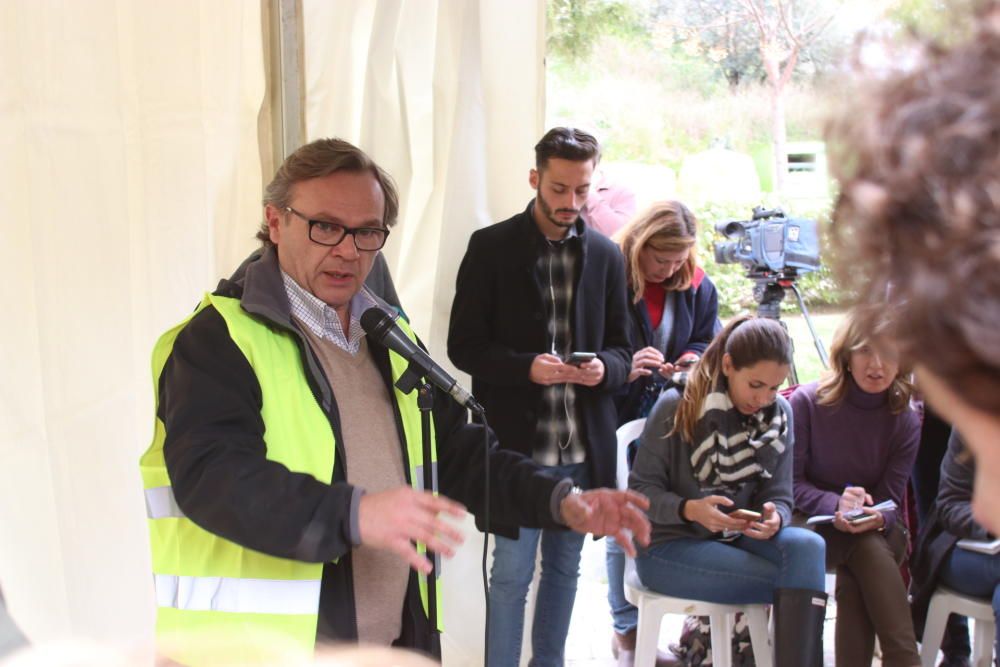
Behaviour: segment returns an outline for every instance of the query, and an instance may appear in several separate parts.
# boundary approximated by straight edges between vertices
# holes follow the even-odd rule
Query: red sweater
[[[654,330],[659,327],[663,314],[666,291],[661,283],[656,283],[646,282],[644,287],[643,300],[646,306],[652,328]]]

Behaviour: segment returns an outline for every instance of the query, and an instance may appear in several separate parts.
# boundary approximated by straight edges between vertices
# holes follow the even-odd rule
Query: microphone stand
[[[433,387],[426,379],[427,369],[415,360],[411,360],[406,370],[394,385],[405,395],[418,388],[417,404],[421,414],[421,423],[423,464],[423,490],[433,493],[436,469],[432,459],[431,419],[434,401]],[[489,540],[490,520],[490,487],[488,426],[483,408],[473,401],[470,410],[474,418],[478,416],[483,426],[484,468],[484,520],[485,524],[482,563],[482,570],[485,600],[486,621],[484,631],[484,665],[488,658],[491,608],[486,564]],[[428,618],[433,632],[438,634],[438,606],[436,584],[439,567],[438,555],[428,549],[426,555],[430,560],[432,568],[427,577]]]
[[[423,461],[423,489],[433,494],[434,490],[435,465],[432,459],[431,421],[434,402],[433,386],[421,375],[425,370],[418,364],[411,361],[407,369],[394,385],[405,394],[409,394],[414,388],[418,389],[417,403],[421,416],[422,449]],[[427,587],[428,616],[432,632],[438,633],[438,606],[436,586],[438,567],[438,555],[427,548],[426,555],[431,563],[431,571],[426,575]]]

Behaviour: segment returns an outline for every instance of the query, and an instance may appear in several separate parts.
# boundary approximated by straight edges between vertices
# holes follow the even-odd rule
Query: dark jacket
[[[666,349],[661,351],[668,362],[675,361],[686,352],[694,352],[701,356],[720,328],[718,317],[718,295],[713,283],[699,266],[688,290],[674,292],[673,328]],[[657,374],[639,378],[619,391],[615,398],[619,425],[643,417],[655,400],[643,401],[644,396],[649,392],[659,392],[665,384],[665,378]],[[627,299],[629,307],[629,341],[634,352],[653,344],[653,330],[644,299],[636,302],[634,291],[629,287]]]
[[[911,564],[911,609],[917,638],[921,639],[931,598],[937,586],[939,574],[959,539],[990,539],[988,531],[973,519],[971,504],[975,468],[973,460],[963,461],[960,455],[965,449],[958,432],[953,430],[948,443],[948,448],[942,461],[938,494],[925,525],[921,531]]]
[[[337,441],[336,463],[330,485],[266,459],[260,386],[250,364],[230,337],[223,317],[211,306],[196,314],[178,336],[159,381],[159,414],[166,427],[164,455],[177,503],[186,516],[205,529],[251,549],[280,557],[324,563],[317,633],[320,639],[356,640],[357,634],[351,560],[350,515],[360,495],[345,479],[350,462],[345,455],[335,392],[349,389],[330,386],[316,356],[292,321],[275,251],[269,249],[251,256],[230,280],[222,280],[215,294],[241,299],[243,309],[277,329],[290,332],[296,337],[311,392],[328,417]],[[433,415],[437,438],[440,492],[464,503],[474,514],[483,510],[483,428],[467,423],[465,411],[442,393],[437,391]],[[490,434],[491,513],[498,521],[538,527],[556,527],[549,503],[558,481],[528,459],[495,448],[495,438]],[[438,641],[420,605],[416,576],[412,572],[399,644],[439,655]],[[392,395],[388,350],[369,339],[370,349],[387,389]],[[405,438],[398,409],[394,405],[403,458],[407,460]]]
[[[542,388],[528,379],[532,360],[550,347],[545,301],[535,268],[545,241],[532,216],[533,200],[523,213],[475,232],[471,237],[457,277],[448,335],[448,355],[455,365],[472,376],[473,389],[499,439],[501,447],[531,455]],[[571,327],[574,351],[596,352],[605,366],[605,377],[597,387],[576,386],[576,406],[586,444],[591,484],[596,487],[615,487],[616,417],[612,394],[625,382],[630,366],[631,353],[626,328],[627,315],[624,267],[619,250],[609,239],[586,228],[578,219],[576,229],[582,250],[576,268]]]

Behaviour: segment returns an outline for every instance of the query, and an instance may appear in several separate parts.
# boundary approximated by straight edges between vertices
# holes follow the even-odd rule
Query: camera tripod
[[[795,283],[795,275],[769,273],[750,273],[747,277],[754,281],[753,296],[758,305],[757,310],[757,316],[777,320],[787,330],[787,326],[780,318],[780,305],[789,289],[795,294],[801,311],[813,340],[820,359],[824,367],[829,367],[828,358],[824,347],[814,328],[801,294]],[[793,356],[789,381],[791,386],[799,383],[796,367],[794,361],[794,341],[792,341],[792,348]]]

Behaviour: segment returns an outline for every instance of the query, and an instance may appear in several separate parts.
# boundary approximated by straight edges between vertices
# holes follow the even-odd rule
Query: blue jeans
[[[991,600],[997,626],[996,646],[1000,649],[1000,555],[981,554],[956,547],[944,562],[940,575],[941,580],[949,587],[962,594]]]
[[[614,631],[620,634],[624,634],[636,628],[638,612],[637,608],[627,601],[624,592],[624,577],[626,562],[626,556],[622,548],[613,537],[605,537],[606,549],[606,564],[608,584],[608,592],[607,597],[613,621]]]
[[[562,666],[564,659],[564,648],[576,594],[580,557],[585,535],[566,530],[545,530],[521,528],[517,540],[497,536],[490,578],[490,603],[488,667],[515,667],[519,664],[524,624],[524,611],[528,589],[533,577],[538,546],[541,540],[541,571],[534,612],[531,665],[546,666]],[[587,476],[585,463],[548,468],[585,486]]]
[[[774,589],[793,588],[823,591],[825,581],[825,543],[820,536],[807,529],[789,527],[781,529],[772,539],[764,541],[742,536],[729,543],[705,539],[681,538],[654,545],[636,560],[637,572],[642,583],[651,590],[674,597],[729,604],[772,603]]]

